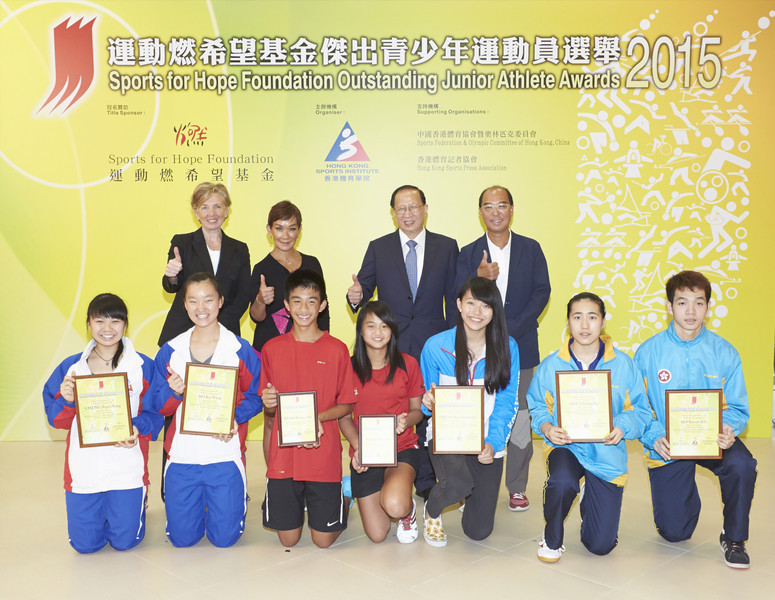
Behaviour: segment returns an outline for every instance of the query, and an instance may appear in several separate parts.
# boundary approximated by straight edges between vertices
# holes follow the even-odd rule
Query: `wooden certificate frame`
[[[75,376],[74,395],[79,444],[83,448],[106,446],[112,446],[131,437],[133,432],[129,387],[126,373],[109,373],[92,375]]]
[[[300,392],[288,392],[278,393],[277,415],[279,446],[284,447],[316,444],[319,443],[318,414],[316,391],[304,391]]]
[[[603,442],[613,429],[611,370],[555,371],[556,393],[556,405],[558,426],[566,430],[572,441],[576,443]]]
[[[722,430],[723,389],[711,389],[709,390],[667,390],[665,394],[666,437],[669,444],[669,451],[671,459],[721,459],[722,452],[718,442],[718,435]]]
[[[234,367],[193,363],[187,363],[185,373],[185,388],[183,396],[180,431],[185,434],[198,435],[229,435],[233,428],[238,388],[239,369]]]

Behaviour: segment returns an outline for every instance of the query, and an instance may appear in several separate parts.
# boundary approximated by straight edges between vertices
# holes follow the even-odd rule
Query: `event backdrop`
[[[496,183],[511,188],[516,204],[513,230],[539,240],[548,260],[553,292],[539,328],[542,356],[557,348],[563,336],[565,303],[577,291],[590,290],[604,297],[609,313],[607,331],[628,353],[668,324],[663,295],[665,277],[685,267],[700,270],[711,279],[715,296],[707,326],[730,340],[742,354],[752,410],[748,436],[770,435],[773,352],[773,75],[775,63],[775,3],[743,1],[479,1],[475,2],[429,1],[54,1],[0,2],[0,174],[2,189],[3,334],[0,349],[0,440],[59,439],[45,421],[40,396],[42,384],[62,357],[81,351],[87,339],[84,310],[94,294],[111,290],[128,300],[131,335],[139,349],[152,356],[171,297],[160,287],[171,236],[198,227],[188,204],[192,188],[206,180],[226,183],[234,202],[225,232],[249,245],[253,264],[271,250],[264,225],[269,206],[284,198],[299,204],[304,218],[300,249],[321,259],[329,289],[333,334],[352,344],[354,322],[345,305],[345,292],[370,240],[394,229],[388,198],[395,187],[409,182],[423,188],[429,201],[428,229],[456,237],[461,247],[483,233],[476,202],[482,188]],[[252,340],[252,321],[245,315],[242,336]]]

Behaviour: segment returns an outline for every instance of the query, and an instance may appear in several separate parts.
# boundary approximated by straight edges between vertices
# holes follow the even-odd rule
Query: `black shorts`
[[[369,496],[381,490],[384,482],[384,475],[386,467],[369,467],[368,470],[362,473],[357,473],[350,464],[352,492],[354,498],[360,498]],[[398,463],[405,463],[412,467],[417,474],[419,466],[419,450],[414,447],[398,452],[397,459]]]
[[[282,531],[293,530],[303,526],[305,504],[307,509],[309,528],[322,532],[334,532],[344,530],[347,525],[347,514],[341,482],[319,482],[297,481],[287,478],[285,479],[267,479],[267,486],[264,500],[262,504],[263,523],[266,528]]]

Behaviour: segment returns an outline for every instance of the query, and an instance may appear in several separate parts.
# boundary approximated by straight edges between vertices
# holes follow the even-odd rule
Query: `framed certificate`
[[[480,454],[484,447],[484,386],[436,386],[434,393],[435,402],[432,417],[433,450],[434,454]]]
[[[358,428],[359,434],[359,445],[358,460],[363,467],[389,467],[397,465],[397,436],[396,432],[397,422],[397,415],[360,415]]]
[[[609,435],[613,428],[611,385],[611,370],[580,371],[556,371],[556,387],[557,393],[556,404],[558,425],[566,431],[573,442],[601,442]]]
[[[133,430],[131,419],[131,410],[126,373],[117,373],[81,376],[75,376],[74,394],[79,441],[81,447],[111,446],[132,436]]]
[[[280,447],[313,444],[319,442],[318,418],[316,391],[307,391],[303,392],[278,393],[277,415],[279,442]]]
[[[199,435],[229,434],[232,429],[236,404],[239,368],[197,363],[186,363],[185,386],[182,406],[181,433]]]
[[[717,436],[722,431],[722,397],[723,393],[721,389],[710,390],[666,390],[666,433],[671,459],[721,459],[721,449],[718,444]]]

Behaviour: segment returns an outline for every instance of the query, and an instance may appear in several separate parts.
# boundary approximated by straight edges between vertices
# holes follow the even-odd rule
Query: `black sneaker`
[[[734,542],[728,539],[723,531],[720,536],[720,546],[724,556],[726,565],[732,568],[741,569],[748,569],[750,566],[750,560],[744,542]]]

